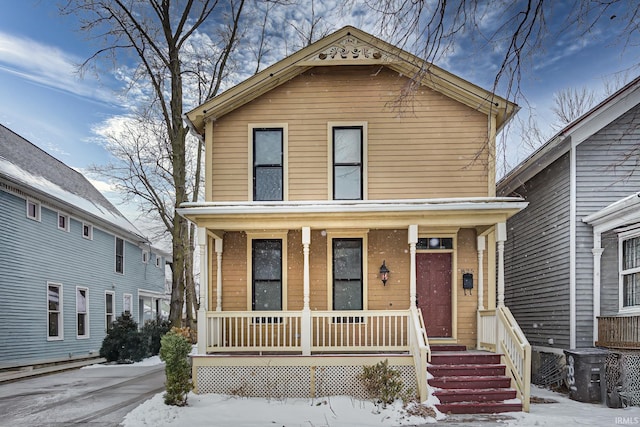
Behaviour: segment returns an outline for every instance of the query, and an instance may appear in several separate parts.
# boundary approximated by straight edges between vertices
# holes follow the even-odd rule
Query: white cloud
[[[18,77],[49,88],[82,97],[91,100],[111,104],[116,103],[116,98],[112,91],[102,87],[98,81],[88,78],[80,78],[77,69],[82,60],[54,46],[38,42],[28,38],[17,36],[0,31],[0,70]]]

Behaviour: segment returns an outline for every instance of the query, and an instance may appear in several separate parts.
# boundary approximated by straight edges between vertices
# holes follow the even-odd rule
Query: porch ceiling
[[[264,202],[236,202],[222,203],[218,202],[186,203],[177,212],[201,227],[220,230],[277,229],[297,229],[304,226],[314,228],[405,228],[412,224],[434,227],[477,227],[490,226],[504,221],[528,205],[520,198],[461,198],[459,199],[444,199],[365,201]]]

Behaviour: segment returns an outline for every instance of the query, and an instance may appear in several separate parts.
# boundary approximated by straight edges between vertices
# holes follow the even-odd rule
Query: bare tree
[[[597,99],[595,90],[584,87],[578,89],[569,87],[554,93],[553,98],[554,105],[550,108],[555,116],[555,121],[552,125],[552,128],[557,131],[561,129],[582,115],[595,105]]]
[[[195,141],[191,147],[187,142],[188,130],[182,119],[185,103],[193,105],[217,93],[228,70],[230,54],[238,40],[238,31],[245,1],[186,0],[173,2],[169,0],[68,0],[61,12],[77,14],[81,23],[81,29],[103,44],[82,66],[83,70],[112,59],[111,64],[128,84],[128,89],[135,92],[135,111],[119,130],[106,135],[117,161],[99,170],[116,181],[124,194],[141,202],[144,213],[160,220],[171,237],[173,258],[170,319],[173,325],[181,325],[185,294],[187,305],[187,325],[196,328],[192,313],[197,307],[193,274],[194,229],[175,211],[182,203],[197,200],[200,186],[202,141]],[[216,21],[215,31],[208,32],[206,36],[198,31],[206,22]],[[126,70],[122,65],[122,58],[133,62],[133,68]],[[197,50],[203,43],[207,49],[205,54]],[[188,83],[191,88],[187,96],[184,89]],[[190,43],[197,36],[198,42]]]

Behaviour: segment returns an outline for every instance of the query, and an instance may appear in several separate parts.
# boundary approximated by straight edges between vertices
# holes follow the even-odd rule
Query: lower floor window
[[[105,322],[107,331],[111,330],[114,319],[115,321],[114,315],[115,311],[114,302],[114,293],[108,291],[105,295]]]
[[[363,310],[363,288],[362,265],[362,238],[337,238],[333,240],[332,248],[333,268],[333,310]]]
[[[627,308],[640,306],[640,237],[634,237],[622,241],[622,269],[621,273],[622,279],[622,307]]]
[[[88,290],[85,288],[77,288],[76,293],[76,301],[77,323],[77,333],[78,337],[85,337],[89,335],[88,326]]]
[[[47,289],[48,315],[48,338],[53,339],[62,339],[62,286],[57,284],[48,284]]]
[[[623,307],[627,307],[640,306],[640,271],[635,273],[629,274],[623,276]]]
[[[252,309],[257,311],[268,310],[282,310],[282,239],[252,239]]]

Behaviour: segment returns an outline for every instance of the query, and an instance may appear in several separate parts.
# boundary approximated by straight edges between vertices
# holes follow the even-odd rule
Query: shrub
[[[363,367],[363,372],[359,377],[364,383],[365,389],[369,396],[381,402],[384,406],[393,402],[397,399],[402,397],[403,385],[399,371],[389,367],[388,360],[377,363],[376,365]]]
[[[142,340],[140,332],[138,331],[137,324],[133,319],[129,313],[124,313],[114,321],[103,342],[100,351],[100,356],[105,358],[108,362],[127,363],[131,363],[139,361],[145,357],[147,350]]]
[[[171,327],[171,323],[167,320],[158,319],[146,321],[142,328],[141,333],[141,337],[146,350],[146,356],[154,356],[160,353],[161,341],[161,337],[167,333]]]
[[[191,350],[191,344],[187,338],[181,334],[179,329],[173,327],[172,330],[161,338],[160,358],[165,362],[166,386],[166,392],[164,395],[164,401],[166,405],[182,406],[186,406],[188,393],[192,389],[191,372],[188,356]]]

